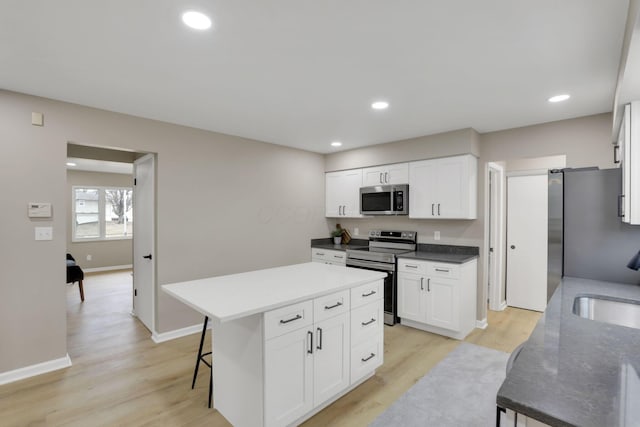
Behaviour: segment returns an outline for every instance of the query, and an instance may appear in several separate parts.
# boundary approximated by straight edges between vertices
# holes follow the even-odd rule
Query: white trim
[[[202,329],[202,324],[197,324],[191,326],[167,332],[161,333],[153,332],[151,338],[156,344],[162,343],[168,341],[186,336],[197,333],[201,333]],[[211,329],[211,323],[210,321],[208,329]]]
[[[476,320],[476,328],[482,329],[486,329],[488,327],[488,323],[487,318],[485,318],[481,320]]]
[[[69,367],[72,365],[71,360],[68,354],[64,357],[28,366],[10,371],[0,373],[0,385],[2,385],[39,375],[53,371]]]
[[[499,310],[497,311],[503,311],[507,308],[507,304],[506,300],[504,301],[502,301],[499,307]]]
[[[130,264],[126,264],[128,265],[106,266],[108,267],[87,268],[83,268],[84,273],[101,272],[106,271],[121,270],[125,270],[132,269],[134,265]]]
[[[487,218],[484,227],[484,252],[486,255],[486,262],[482,280],[485,291],[488,295],[489,303],[489,310],[498,311],[500,306],[507,303],[502,298],[505,292],[506,238],[506,180],[504,167],[494,162],[488,162],[485,174],[485,218]],[[491,215],[491,200],[490,176],[493,171],[496,175],[498,183],[496,189],[497,203],[496,212]],[[491,258],[496,264],[497,282],[500,286],[493,286],[489,294],[490,264]],[[493,257],[489,256],[489,248],[491,240],[490,230],[491,226],[490,221],[495,218],[497,223],[493,223],[496,229]]]
[[[549,171],[549,169],[533,169],[531,170],[527,170],[511,171],[506,173],[506,177],[523,176],[547,175],[548,175]]]

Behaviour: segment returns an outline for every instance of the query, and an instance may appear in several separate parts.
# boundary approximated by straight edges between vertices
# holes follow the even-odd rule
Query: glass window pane
[[[132,189],[105,189],[105,238],[120,238],[132,236]]]
[[[100,238],[99,213],[99,190],[94,188],[78,188],[74,190],[75,208],[76,238]]]

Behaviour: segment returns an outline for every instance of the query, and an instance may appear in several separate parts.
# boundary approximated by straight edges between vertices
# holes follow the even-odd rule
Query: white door
[[[418,275],[402,273],[399,273],[397,286],[398,290],[398,316],[403,319],[411,320],[421,322],[425,322],[425,300],[424,289],[426,285],[426,279]]]
[[[155,159],[153,154],[147,154],[134,162],[134,226],[133,249],[133,284],[134,288],[133,307],[133,312],[150,331],[154,333],[155,269],[155,178]]]
[[[424,160],[426,161],[411,162],[409,168],[410,195],[409,214],[409,218],[432,218],[437,216],[436,205],[436,187],[435,182],[437,178],[437,160]]]
[[[548,181],[547,173],[538,175],[512,176],[507,178],[507,262],[506,283],[507,305],[537,311],[544,311],[547,301],[547,263]]]
[[[427,292],[426,323],[430,325],[451,330],[459,330],[459,321],[460,317],[459,312],[460,303],[459,288],[459,281],[455,279],[432,277],[427,279],[426,287]]]
[[[314,405],[320,404],[347,387],[350,381],[350,354],[349,350],[350,336],[350,324],[348,314],[344,313],[315,324],[314,349]]]

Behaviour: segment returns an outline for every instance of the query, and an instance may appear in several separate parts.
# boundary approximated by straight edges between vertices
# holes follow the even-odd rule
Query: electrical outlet
[[[88,254],[86,257],[87,262],[88,261],[92,261],[92,255]]]
[[[434,231],[434,240],[438,241],[439,239],[440,241],[440,231]]]
[[[359,228],[355,227],[357,228],[354,228],[354,235],[359,235]]]

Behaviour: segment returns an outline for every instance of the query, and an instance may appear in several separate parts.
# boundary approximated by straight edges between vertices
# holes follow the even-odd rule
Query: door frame
[[[152,264],[151,271],[151,313],[150,325],[147,325],[138,318],[139,321],[149,328],[153,338],[156,334],[156,306],[157,299],[156,284],[157,276],[156,272],[157,266],[157,249],[156,244],[157,240],[156,219],[156,185],[157,167],[156,154],[152,153],[148,153],[138,158],[134,162],[134,170],[133,175],[136,179],[136,167],[138,162],[143,162],[148,160],[152,160],[152,165],[153,175],[152,179],[153,187],[151,190],[153,199],[152,206],[152,212],[147,220],[151,222],[152,231],[151,236],[152,240],[151,245],[151,252],[153,256],[151,260]],[[132,307],[132,315],[137,316],[135,304],[136,272],[136,257],[135,244],[136,234],[134,230],[133,241],[133,258],[132,263],[133,267],[132,296],[133,300]],[[134,210],[136,209],[135,202],[136,187],[134,181]]]
[[[506,266],[506,181],[505,168],[500,164],[488,161],[485,176],[486,187],[485,196],[485,228],[484,251],[486,255],[486,265],[484,277],[485,294],[489,294],[489,309],[495,311],[502,311],[507,307],[505,294],[506,280],[505,270]],[[491,243],[493,243],[493,256],[490,256]],[[499,284],[489,287],[489,283]],[[493,269],[491,263],[495,263]],[[494,275],[490,277],[493,270]]]

